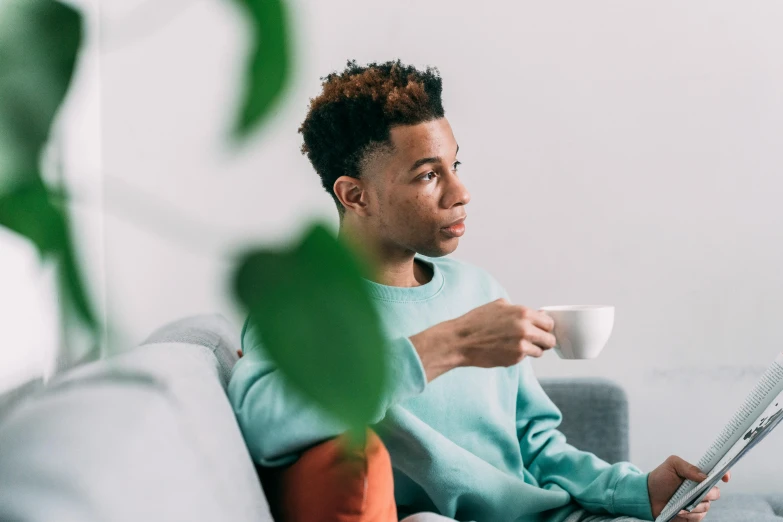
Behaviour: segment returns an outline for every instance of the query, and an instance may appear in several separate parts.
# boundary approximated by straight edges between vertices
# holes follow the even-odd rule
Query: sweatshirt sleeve
[[[588,511],[596,514],[625,515],[647,520],[653,520],[647,485],[648,475],[629,463],[623,462],[610,465],[589,452],[581,451],[566,443],[566,437],[557,429],[562,420],[562,414],[544,391],[533,373],[530,361],[526,358],[520,364],[520,378],[517,401],[516,428],[524,463],[542,487],[555,485],[569,493],[573,499]]]
[[[263,466],[280,466],[287,465],[297,460],[302,451],[318,443],[336,436],[346,431],[347,427],[322,409],[307,400],[291,387],[265,352],[256,328],[246,321],[242,333],[242,347],[244,354],[234,366],[228,388],[228,396],[244,438],[254,461]],[[389,340],[389,385],[383,394],[380,406],[370,424],[380,422],[392,405],[423,392],[427,382],[425,372],[414,346],[406,336]]]

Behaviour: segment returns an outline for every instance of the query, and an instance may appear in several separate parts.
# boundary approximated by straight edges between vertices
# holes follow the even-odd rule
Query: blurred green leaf
[[[60,284],[64,294],[63,306],[72,306],[78,316],[93,332],[97,332],[97,323],[79,274],[64,206],[65,197],[51,191],[44,185],[39,168],[41,153],[48,140],[54,118],[67,93],[73,74],[82,37],[81,15],[73,8],[52,0],[5,0],[0,3],[0,224],[29,239],[35,244],[41,255],[57,258]]]
[[[0,196],[0,224],[29,239],[36,245],[41,255],[55,254],[63,250],[66,244],[65,223],[61,211],[52,205],[47,191],[40,178],[35,177],[32,181],[18,186],[7,193]]]
[[[304,395],[361,433],[377,411],[386,376],[385,342],[379,317],[361,278],[366,269],[322,224],[316,223],[305,234],[302,242],[290,250],[278,251],[268,249],[251,252],[242,259],[234,281],[235,293],[250,312],[251,319],[258,327],[265,348],[280,370]]]
[[[240,139],[246,137],[270,115],[270,111],[274,103],[284,90],[288,82],[291,58],[290,54],[289,29],[287,14],[283,0],[234,0],[244,8],[252,25],[252,45],[245,71],[243,101],[234,132],[235,138]]]
[[[53,119],[68,90],[81,41],[81,16],[73,8],[51,0],[4,0],[0,5],[0,194],[10,185],[39,176],[38,164],[41,152],[48,139]]]

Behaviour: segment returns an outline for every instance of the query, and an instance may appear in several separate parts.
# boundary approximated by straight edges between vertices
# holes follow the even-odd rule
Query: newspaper
[[[698,463],[697,466],[708,478],[699,483],[688,479],[680,486],[657,518],[655,522],[669,522],[683,509],[690,511],[698,505],[704,497],[729,469],[783,420],[783,353],[780,353],[748,395],[743,403]]]

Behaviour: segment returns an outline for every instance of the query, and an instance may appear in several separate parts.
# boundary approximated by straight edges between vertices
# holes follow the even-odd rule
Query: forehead
[[[456,147],[456,142],[451,127],[445,117],[434,120],[413,125],[402,125],[393,127],[390,131],[390,137],[395,149],[395,157],[400,160],[410,161],[410,165],[419,158],[428,157],[446,157],[449,153],[453,154]]]

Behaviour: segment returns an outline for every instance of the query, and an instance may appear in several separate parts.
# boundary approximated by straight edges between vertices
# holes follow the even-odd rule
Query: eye
[[[419,177],[419,179],[427,181],[431,181],[431,178],[427,178],[432,175],[433,176],[438,174],[433,171],[430,171],[425,174]],[[458,166],[462,164],[460,163],[462,162],[456,161],[453,165],[454,172],[458,170]]]

